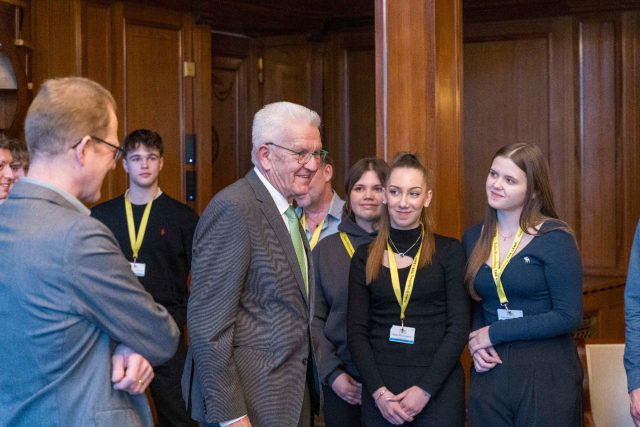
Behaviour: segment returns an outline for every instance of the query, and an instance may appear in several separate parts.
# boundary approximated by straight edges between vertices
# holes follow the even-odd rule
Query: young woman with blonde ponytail
[[[362,409],[363,425],[370,427],[406,424],[412,426],[463,426],[465,417],[464,402],[464,373],[458,360],[466,343],[470,320],[469,299],[464,287],[463,274],[466,258],[461,244],[455,239],[434,234],[434,227],[429,208],[432,196],[425,167],[417,153],[397,153],[391,165],[385,191],[387,208],[383,210],[377,237],[372,243],[359,246],[351,261],[347,318],[347,332],[350,354],[362,379]]]

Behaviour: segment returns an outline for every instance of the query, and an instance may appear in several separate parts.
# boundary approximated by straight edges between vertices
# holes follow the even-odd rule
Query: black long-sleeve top
[[[583,301],[583,279],[581,259],[575,240],[568,232],[561,230],[546,231],[559,224],[553,220],[547,220],[540,229],[541,235],[533,238],[530,243],[514,256],[504,270],[501,279],[510,310],[523,310],[523,317],[502,321],[498,320],[497,310],[501,307],[491,269],[486,263],[482,265],[475,278],[476,291],[483,299],[474,305],[472,330],[476,330],[489,325],[489,336],[492,344],[521,340],[543,339],[571,333],[579,327],[582,321]],[[476,224],[466,231],[462,241],[469,256],[478,240],[482,229],[482,224]]]
[[[188,278],[191,266],[192,242],[199,217],[191,208],[163,193],[153,201],[143,242],[139,252],[138,262],[146,264],[145,277],[139,277],[141,285],[153,296],[154,301],[165,306],[181,330],[186,323],[188,292]],[[125,209],[124,194],[109,201],[99,204],[92,209],[91,215],[101,221],[112,231],[118,242],[123,253],[129,262],[133,262],[133,252],[131,246]],[[147,205],[132,205],[132,211],[136,232],[138,232],[144,211]]]
[[[431,263],[417,272],[411,297],[405,312],[405,326],[416,328],[414,345],[390,341],[390,330],[393,325],[400,325],[401,309],[393,290],[389,268],[381,266],[379,276],[367,286],[366,281],[366,263],[370,244],[361,245],[354,254],[350,269],[347,323],[349,351],[367,389],[372,393],[385,385],[380,374],[380,365],[409,366],[422,366],[426,368],[424,375],[416,380],[416,385],[434,396],[457,363],[467,342],[470,325],[470,301],[463,282],[466,259],[462,245],[455,239],[434,234],[436,250]],[[412,230],[390,230],[390,237],[400,252],[409,248],[420,235],[420,227]],[[398,270],[401,290],[403,294],[410,267]],[[412,257],[416,255],[419,243],[406,254]]]

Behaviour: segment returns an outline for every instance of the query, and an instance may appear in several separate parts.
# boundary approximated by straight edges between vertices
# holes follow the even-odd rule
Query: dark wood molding
[[[463,17],[465,23],[528,19],[566,15],[571,15],[587,13],[597,13],[640,9],[640,0],[634,0],[508,0],[464,0]]]

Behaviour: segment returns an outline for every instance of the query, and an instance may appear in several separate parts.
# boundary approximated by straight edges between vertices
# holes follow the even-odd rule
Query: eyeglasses
[[[326,159],[327,154],[330,154],[326,151],[321,149],[321,150],[314,152],[310,152],[312,153],[302,151],[298,152],[271,142],[269,142],[264,145],[272,145],[286,150],[297,155],[298,157],[297,161],[299,165],[300,164],[306,165],[310,161],[313,156],[317,163],[323,163]]]
[[[124,152],[124,150],[120,147],[112,144],[106,141],[101,139],[94,136],[90,136],[91,139],[95,139],[97,141],[105,144],[115,149],[115,151],[113,157],[116,162],[121,158]],[[71,147],[71,149],[75,149],[82,141],[82,140],[78,142],[78,143]]]

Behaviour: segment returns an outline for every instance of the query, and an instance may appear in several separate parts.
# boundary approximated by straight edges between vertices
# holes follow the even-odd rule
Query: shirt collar
[[[332,200],[328,211],[328,215],[330,215],[339,220],[342,216],[343,207],[346,202],[340,198],[333,189],[333,195]]]
[[[23,177],[19,179],[21,181],[32,184],[47,188],[55,192],[64,198],[68,201],[81,213],[88,215],[92,212],[82,203],[75,197],[65,190],[50,183],[45,181],[33,178],[27,177]]]
[[[273,186],[264,176],[257,167],[254,167],[255,172],[261,181],[265,186],[270,194],[276,205],[281,215],[283,215],[290,206],[285,197],[277,190]]]

